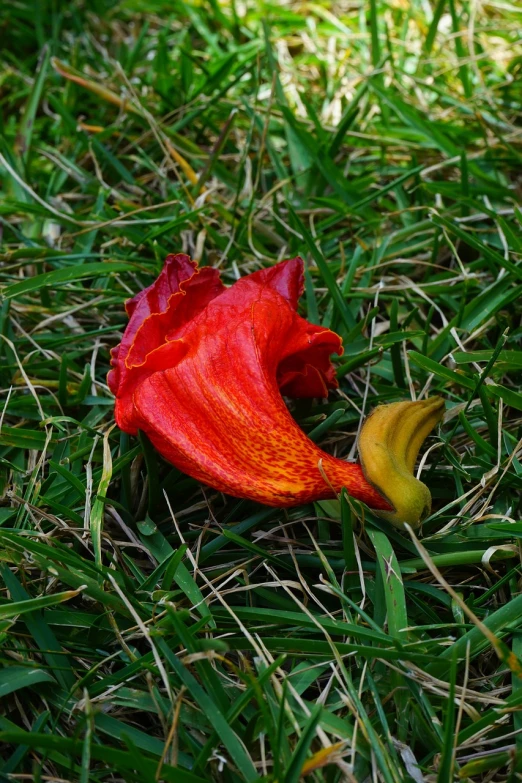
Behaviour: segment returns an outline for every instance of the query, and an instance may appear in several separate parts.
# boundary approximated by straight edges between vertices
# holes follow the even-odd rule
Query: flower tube
[[[217,270],[199,267],[184,254],[169,255],[156,282],[126,304],[129,322],[120,345],[112,351],[112,368],[107,381],[116,398],[115,413],[119,427],[132,435],[141,429],[161,454],[180,470],[217,490],[280,508],[335,497],[342,487],[395,524],[418,524],[430,507],[429,490],[411,474],[420,444],[442,415],[441,400],[399,404],[404,407],[388,419],[381,411],[395,406],[381,406],[364,424],[360,441],[362,465],[333,457],[317,447],[295,423],[282,397],[324,397],[338,385],[329,356],[342,353],[342,339],[331,330],[310,323],[297,314],[297,303],[303,289],[303,261],[297,257],[243,277],[228,289],[222,285]],[[393,434],[387,423],[393,419],[396,426]]]

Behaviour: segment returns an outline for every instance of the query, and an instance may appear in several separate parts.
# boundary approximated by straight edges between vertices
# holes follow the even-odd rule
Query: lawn
[[[522,211],[522,7],[514,0],[378,0],[306,2],[102,0],[13,0],[0,10],[0,275],[0,781],[296,783],[449,783],[453,781],[513,781],[522,780],[522,391]],[[226,496],[194,481],[161,459],[146,438],[119,431],[106,378],[111,354],[127,325],[124,302],[155,280],[167,255],[179,251],[221,271],[224,284],[298,254],[306,261],[306,287],[298,312],[343,336],[345,355],[334,358],[340,387],[328,399],[288,403],[297,422],[326,452],[353,459],[360,422],[379,403],[441,395],[447,404],[444,422],[426,442],[420,469],[433,497],[433,512],[416,533],[394,528],[343,493],[340,498],[282,510]]]

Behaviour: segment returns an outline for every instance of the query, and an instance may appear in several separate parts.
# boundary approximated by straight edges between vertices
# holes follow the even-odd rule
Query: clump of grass
[[[521,382],[521,214],[518,206],[521,153],[521,11],[515,4],[448,1],[351,5],[151,2],[34,4],[21,1],[4,8],[0,145],[2,246],[0,472],[1,780],[142,781],[325,781],[516,781],[522,768],[522,596],[520,592]],[[329,401],[298,405],[292,411],[307,433],[340,456],[353,455],[360,418],[379,402],[439,393],[447,400],[447,420],[430,443],[421,473],[434,492],[434,511],[416,540],[365,514],[348,499],[286,511],[269,509],[212,492],[163,463],[146,442],[123,435],[113,426],[112,401],[106,383],[110,352],[125,325],[123,302],[155,278],[167,253],[183,250],[222,270],[225,281],[298,253],[308,262],[303,314],[340,332],[347,348],[338,365],[340,389]]]

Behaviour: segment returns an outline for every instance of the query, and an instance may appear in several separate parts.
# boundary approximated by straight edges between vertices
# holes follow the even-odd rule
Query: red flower
[[[217,269],[199,268],[187,255],[169,255],[156,282],[125,305],[130,319],[120,346],[113,350],[108,383],[116,398],[115,414],[118,425],[128,433],[143,430],[160,453],[170,462],[194,478],[228,494],[253,499],[272,506],[290,506],[332,497],[343,488],[375,509],[390,511],[393,507],[365,477],[360,464],[348,463],[323,452],[306,436],[293,419],[281,397],[323,397],[338,385],[329,355],[342,353],[342,339],[330,330],[307,322],[295,312],[303,287],[303,261],[298,257],[246,276],[227,289],[221,283]]]

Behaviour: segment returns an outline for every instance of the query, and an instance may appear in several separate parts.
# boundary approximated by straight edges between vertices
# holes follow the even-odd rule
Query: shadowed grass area
[[[522,770],[522,609],[520,552],[522,465],[522,243],[520,202],[522,147],[522,9],[516,3],[437,0],[303,3],[203,2],[18,2],[0,10],[2,41],[0,87],[0,273],[0,494],[0,780],[149,781],[248,783],[259,779],[278,783],[517,781]],[[340,389],[326,401],[294,403],[291,413],[314,440],[339,457],[353,457],[360,420],[378,403],[438,394],[446,399],[446,420],[428,443],[421,474],[433,493],[434,508],[417,539],[388,526],[347,498],[283,511],[223,496],[178,473],[142,441],[114,428],[112,397],[105,382],[111,351],[126,325],[124,301],[155,279],[167,254],[180,251],[221,270],[225,282],[299,253],[308,264],[301,314],[340,333],[346,352],[337,361]]]

